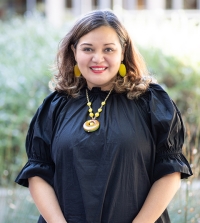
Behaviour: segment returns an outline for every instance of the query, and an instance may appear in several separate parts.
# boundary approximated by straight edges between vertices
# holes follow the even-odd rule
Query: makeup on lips
[[[105,66],[91,66],[90,68],[93,73],[102,73],[108,68]]]

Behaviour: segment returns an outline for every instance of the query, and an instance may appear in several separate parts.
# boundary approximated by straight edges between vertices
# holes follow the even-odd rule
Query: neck
[[[109,91],[115,87],[113,85],[105,86],[93,86],[87,85],[87,88],[90,90],[92,90],[92,88],[97,87],[97,88],[101,88],[101,91]]]

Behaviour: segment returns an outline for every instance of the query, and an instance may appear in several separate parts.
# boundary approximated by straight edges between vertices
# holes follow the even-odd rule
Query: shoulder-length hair
[[[124,58],[123,62],[126,67],[127,71],[127,75],[123,78],[118,74],[113,84],[114,86],[114,90],[119,93],[127,92],[127,97],[130,99],[136,98],[140,95],[147,90],[150,82],[152,81],[149,75],[145,64],[143,59],[133,44],[129,35],[127,31],[117,17],[112,11],[102,10],[97,10],[89,13],[77,21],[70,31],[66,35],[61,42],[59,48],[57,55],[56,68],[57,72],[54,76],[53,82],[54,84],[54,90],[59,92],[63,92],[74,97],[78,96],[81,88],[87,83],[84,77],[75,77],[74,72],[74,67],[76,63],[74,55],[70,45],[72,45],[76,48],[77,45],[80,38],[96,28],[103,26],[108,26],[113,28],[116,32],[119,38],[120,43],[124,51]]]

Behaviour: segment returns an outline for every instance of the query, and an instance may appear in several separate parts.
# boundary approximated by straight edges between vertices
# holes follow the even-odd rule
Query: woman
[[[192,174],[189,164],[182,154],[181,150],[184,138],[184,129],[180,113],[165,91],[148,76],[144,63],[134,47],[126,30],[113,13],[109,11],[94,11],[81,18],[64,38],[59,48],[57,66],[58,70],[55,80],[55,91],[46,98],[36,113],[31,122],[26,141],[28,161],[15,181],[24,186],[28,186],[35,203],[41,214],[38,223],[60,223],[169,223],[170,221],[166,208],[179,187],[181,178],[186,178]]]

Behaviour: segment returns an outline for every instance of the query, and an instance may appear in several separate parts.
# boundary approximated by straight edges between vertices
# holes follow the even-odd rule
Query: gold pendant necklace
[[[100,114],[102,111],[103,106],[105,105],[107,100],[111,93],[113,89],[113,87],[109,92],[107,96],[103,102],[101,102],[101,105],[99,109],[98,108],[98,112],[94,113],[93,114],[93,110],[91,106],[92,104],[89,100],[88,92],[86,88],[86,91],[87,105],[89,108],[88,113],[89,111],[89,116],[93,119],[86,121],[83,125],[83,127],[85,131],[90,132],[96,131],[99,127],[100,125],[99,121],[95,120],[100,116]]]

